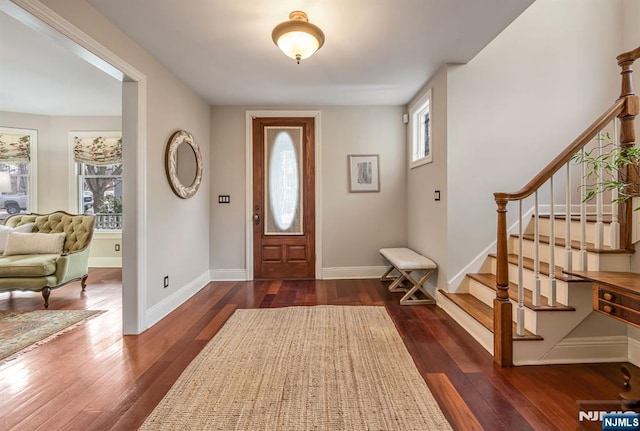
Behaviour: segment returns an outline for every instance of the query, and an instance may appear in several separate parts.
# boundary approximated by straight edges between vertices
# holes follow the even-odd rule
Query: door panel
[[[254,278],[315,278],[315,201],[314,118],[254,118],[253,123],[253,199],[254,221],[253,231],[254,241]]]

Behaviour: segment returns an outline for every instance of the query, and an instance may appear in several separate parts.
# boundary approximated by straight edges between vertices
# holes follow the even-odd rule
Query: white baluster
[[[523,273],[523,220],[522,199],[519,202],[519,225],[518,266],[518,306],[516,319],[517,325],[516,331],[519,336],[524,336],[524,296]]]
[[[611,235],[611,247],[617,250],[620,246],[620,227],[618,209],[618,203],[614,201],[618,198],[618,192],[616,188],[613,187],[611,197],[611,212],[612,220],[610,225]],[[617,119],[613,119],[613,128],[612,149],[615,151],[618,147]],[[612,172],[611,174],[613,179],[617,179],[617,172]]]
[[[540,266],[540,255],[539,248],[540,250],[539,227],[539,212],[538,193],[537,189],[534,195],[535,200],[534,207],[535,216],[534,225],[534,265],[535,283],[533,295],[533,306],[541,306],[541,289]]]
[[[571,164],[567,162],[566,169],[566,191],[565,214],[565,246],[566,262],[564,267],[566,271],[572,271],[572,260],[571,233],[571,170],[570,168]]]
[[[550,215],[551,223],[550,228],[549,251],[549,283],[550,281],[549,290],[548,305],[555,306],[556,302],[556,289],[555,266],[555,212],[553,180],[553,176],[550,177]]]
[[[596,195],[596,212],[595,235],[594,241],[595,243],[595,248],[602,249],[604,245],[604,234],[603,211],[603,198],[602,193],[598,192]],[[597,134],[598,156],[601,160],[603,153],[603,143],[604,137],[602,132]],[[597,178],[598,182],[596,186],[600,189],[603,178],[604,171],[601,165],[598,167]]]
[[[586,200],[587,186],[586,181],[587,167],[586,162],[583,162],[581,167],[582,169],[582,177],[580,190],[581,190],[580,219],[580,261],[581,265],[580,267],[582,271],[588,271],[588,256],[586,248]]]

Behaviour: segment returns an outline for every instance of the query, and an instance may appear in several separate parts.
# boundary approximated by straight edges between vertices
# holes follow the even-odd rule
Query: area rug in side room
[[[245,310],[237,310],[218,333],[191,363],[140,428],[147,431],[170,430],[350,430],[400,430],[404,431],[447,430],[451,428],[412,360],[385,308],[372,306],[316,306]]]
[[[66,332],[85,320],[103,311],[83,310],[40,310],[38,311],[0,311],[0,364],[14,357],[48,341]]]

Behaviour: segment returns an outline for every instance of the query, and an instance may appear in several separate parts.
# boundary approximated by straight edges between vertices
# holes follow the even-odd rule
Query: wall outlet
[[[164,279],[164,288],[167,288],[169,285],[169,276],[165,276]]]
[[[115,251],[118,252],[120,251],[120,244],[115,244]]]

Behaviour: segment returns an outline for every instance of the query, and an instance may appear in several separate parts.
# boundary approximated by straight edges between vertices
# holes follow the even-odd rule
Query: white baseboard
[[[629,340],[627,336],[606,336],[604,337],[590,337],[568,338],[563,339],[541,358],[522,361],[518,361],[517,365],[537,365],[560,364],[591,363],[622,362],[626,362],[628,358],[628,342]]]
[[[320,275],[319,279],[339,279],[380,278],[385,273],[388,268],[384,266],[365,266],[361,267],[345,267],[323,268]],[[247,281],[247,274],[245,269],[210,269],[210,281]]]
[[[210,281],[247,281],[247,274],[245,269],[210,269]]]
[[[630,337],[628,339],[628,352],[627,350],[628,361],[637,366],[640,366],[640,341]]]
[[[88,266],[96,268],[115,268],[122,267],[122,257],[89,257]]]
[[[209,271],[207,271],[179,289],[157,304],[146,310],[146,323],[149,328],[180,306],[195,294],[207,285],[211,281]]]
[[[321,279],[349,279],[372,278],[379,278],[387,271],[388,267],[382,266],[364,266],[362,267],[343,267],[323,268],[322,270]]]

